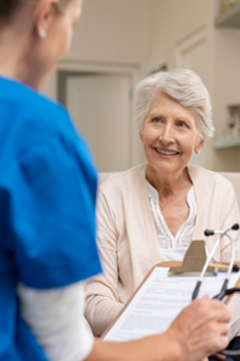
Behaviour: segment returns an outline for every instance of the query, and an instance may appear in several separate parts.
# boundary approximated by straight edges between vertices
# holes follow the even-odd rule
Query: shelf
[[[223,27],[240,28],[240,3],[237,3],[237,4],[228,10],[223,14],[219,16],[215,19],[215,26],[218,27]]]
[[[237,137],[229,137],[217,139],[214,141],[213,145],[215,149],[220,149],[233,147],[240,146],[240,136],[235,136]]]

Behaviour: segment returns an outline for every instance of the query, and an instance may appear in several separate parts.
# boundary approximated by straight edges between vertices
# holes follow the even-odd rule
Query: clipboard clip
[[[177,267],[172,267],[169,269],[168,276],[173,277],[196,277],[200,276],[203,267],[206,261],[207,257],[205,244],[205,240],[193,240],[190,244],[186,252],[181,266]],[[212,266],[210,265],[207,269],[205,276],[216,276],[218,271],[217,265]]]

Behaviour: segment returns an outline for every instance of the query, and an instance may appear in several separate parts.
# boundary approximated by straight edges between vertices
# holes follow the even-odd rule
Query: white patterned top
[[[160,209],[159,202],[159,195],[157,190],[147,181],[148,191],[150,203],[155,225],[156,227],[158,244],[160,249],[161,257],[161,262],[168,261],[182,261],[185,253],[189,245],[193,238],[195,231],[196,220],[197,210],[197,206],[195,194],[193,185],[190,189],[187,194],[186,200],[189,206],[190,210],[188,218],[180,228],[174,238],[166,223]]]

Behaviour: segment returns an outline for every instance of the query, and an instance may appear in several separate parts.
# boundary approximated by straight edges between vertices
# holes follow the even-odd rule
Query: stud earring
[[[38,34],[40,39],[42,39],[46,38],[46,31],[43,29],[42,28],[39,32],[39,34]]]
[[[141,138],[138,140],[142,143],[143,142]]]

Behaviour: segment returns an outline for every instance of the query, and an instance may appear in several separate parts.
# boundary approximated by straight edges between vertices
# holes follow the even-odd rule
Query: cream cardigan
[[[137,167],[112,176],[101,185],[99,190],[97,215],[98,223],[98,245],[104,271],[103,275],[94,278],[87,284],[86,293],[86,317],[95,335],[101,335],[108,325],[113,321],[129,298],[152,267],[161,261],[161,256],[158,244],[156,231],[149,200],[146,179],[147,163]],[[188,166],[189,175],[194,185],[197,204],[197,215],[194,239],[205,239],[209,250],[213,247],[216,237],[205,238],[203,234],[205,229],[224,229],[239,221],[239,212],[235,194],[232,184],[226,179],[218,174],[196,166]],[[240,298],[236,297],[237,302],[232,299],[231,310],[234,317],[230,338],[236,335],[240,329],[240,311],[236,312],[232,309],[239,308]],[[230,258],[230,247],[227,246],[228,240],[224,239],[214,255],[215,260],[228,261]],[[240,242],[236,242],[236,260],[240,260]],[[239,325],[235,324],[239,314]]]

